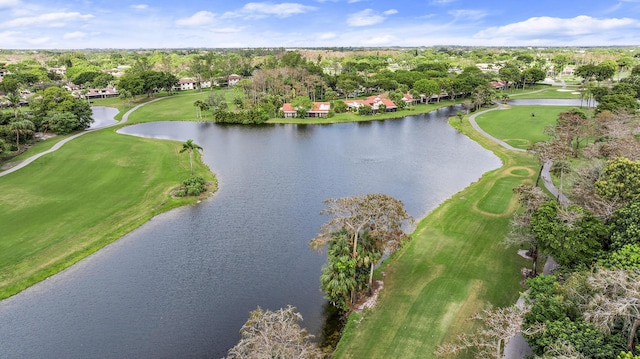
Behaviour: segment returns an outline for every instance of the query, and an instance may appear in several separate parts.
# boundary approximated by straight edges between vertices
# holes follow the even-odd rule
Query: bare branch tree
[[[277,358],[281,359],[294,358],[301,358],[320,359],[326,357],[317,345],[310,340],[314,337],[310,334],[297,323],[303,319],[300,313],[295,312],[295,307],[287,306],[286,308],[275,311],[263,310],[259,307],[250,313],[250,317],[240,330],[242,338],[237,345],[230,349],[226,359],[266,359]]]
[[[584,318],[606,332],[610,332],[616,319],[622,319],[624,331],[628,332],[628,350],[632,350],[635,346],[635,335],[640,325],[640,273],[637,269],[633,271],[625,270],[610,270],[602,268],[597,268],[586,280],[594,293],[583,306]]]
[[[595,191],[595,183],[602,175],[605,165],[604,161],[596,160],[591,160],[587,166],[576,169],[575,174],[576,181],[573,186],[572,191],[572,196],[576,204],[592,212],[604,220],[608,219],[616,209],[620,208],[624,203],[615,199],[608,199],[601,196]]]
[[[529,245],[529,250],[528,254],[532,259],[532,270],[534,277],[537,273],[538,247],[535,234],[531,232],[531,215],[538,210],[542,204],[549,200],[548,196],[538,187],[524,185],[520,185],[513,190],[518,196],[518,200],[522,208],[521,212],[515,214],[510,221],[509,231],[503,242],[505,245]]]
[[[542,357],[538,356],[534,357],[537,359],[583,359],[586,357],[576,350],[571,344],[558,340],[556,343],[546,348],[545,353]]]
[[[503,308],[489,306],[488,308],[473,316],[471,319],[480,321],[482,325],[480,329],[473,333],[459,335],[456,343],[446,343],[437,347],[434,354],[439,357],[443,357],[456,354],[462,351],[469,349],[475,350],[476,357],[501,359],[503,355],[504,347],[508,341],[521,331],[521,327],[523,323],[525,314],[528,308],[520,308],[514,306]]]

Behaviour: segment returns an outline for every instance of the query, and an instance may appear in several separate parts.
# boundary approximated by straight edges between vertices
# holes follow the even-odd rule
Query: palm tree
[[[19,150],[19,138],[20,134],[25,135],[32,133],[35,129],[33,122],[29,120],[24,119],[22,120],[12,121],[9,125],[10,131],[16,133],[16,144]]]
[[[196,100],[194,103],[194,105],[197,109],[196,116],[198,119],[202,119],[202,112],[207,110],[210,108],[209,107],[208,103],[201,100]]]
[[[16,93],[9,93],[7,96],[7,100],[10,102],[11,106],[14,110],[14,117],[16,118],[18,117],[17,110],[19,106],[20,108],[20,104],[21,96]]]
[[[182,144],[182,148],[180,152],[181,153],[185,152],[185,151],[189,152],[190,160],[191,175],[193,175],[193,171],[192,156],[194,150],[197,150],[202,151],[203,149],[202,147],[195,143],[194,143],[192,139],[188,139],[185,143]]]

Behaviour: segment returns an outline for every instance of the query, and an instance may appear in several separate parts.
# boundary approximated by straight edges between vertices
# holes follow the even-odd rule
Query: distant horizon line
[[[267,49],[273,50],[279,49],[288,51],[302,49],[308,50],[319,49],[338,49],[342,50],[347,49],[413,49],[436,48],[513,48],[540,49],[569,49],[573,48],[578,49],[601,48],[627,48],[640,47],[640,44],[636,45],[563,45],[541,46],[517,45],[504,46],[494,45],[433,45],[411,46],[302,46],[296,47],[286,46],[267,46],[225,47],[129,47],[125,48],[109,47],[81,48],[0,48],[0,53],[4,51],[93,51],[116,50],[120,51],[125,50],[145,51],[154,50],[244,50]]]

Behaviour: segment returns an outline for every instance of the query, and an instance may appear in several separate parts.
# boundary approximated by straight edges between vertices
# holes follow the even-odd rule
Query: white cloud
[[[382,22],[386,19],[386,15],[392,15],[398,12],[395,10],[388,10],[383,13],[383,15],[380,14],[371,9],[366,9],[359,12],[351,14],[347,19],[347,24],[352,27],[369,26],[377,24]]]
[[[448,12],[451,15],[458,19],[478,20],[488,15],[487,14],[486,12],[481,10],[460,9],[458,10],[452,10]]]
[[[545,37],[556,38],[562,36],[579,36],[598,33],[626,28],[640,28],[640,23],[637,19],[622,18],[598,19],[582,15],[571,19],[548,17],[536,17],[530,18],[524,21],[497,27],[490,27],[475,34],[474,38],[492,38],[496,37],[517,38],[523,38],[527,39],[539,37]]]
[[[94,16],[90,14],[81,14],[77,12],[55,12],[53,13],[47,13],[36,16],[15,18],[14,19],[0,24],[1,27],[22,27],[36,25],[43,27],[60,27],[64,26],[69,22],[75,22],[92,19]]]
[[[239,27],[226,27],[224,28],[215,28],[211,29],[212,32],[217,33],[235,33],[240,32],[245,28]]]
[[[50,42],[50,38],[48,37],[40,37],[38,38],[29,38],[28,37],[27,42],[33,45],[41,45]]]
[[[331,32],[326,32],[328,33],[323,33],[318,36],[318,39],[321,40],[328,40],[336,38],[337,36],[335,33]]]
[[[83,32],[78,31],[76,32],[65,33],[63,36],[64,39],[81,39],[86,37],[87,35],[87,34]]]
[[[16,38],[20,33],[21,32],[13,31],[3,31],[5,32],[0,32],[0,43],[1,43],[5,46],[12,44],[16,42]]]
[[[356,3],[363,1],[364,0],[349,0],[347,1],[349,4]]]
[[[397,14],[399,12],[395,9],[391,9],[384,11],[383,14],[388,16],[391,15]]]
[[[364,45],[371,46],[375,46],[390,45],[395,44],[397,40],[395,36],[389,35],[381,35],[383,36],[379,36],[365,39],[363,42]]]
[[[0,0],[0,9],[5,8],[7,8],[16,7],[20,5],[20,0]]]
[[[316,7],[304,5],[296,3],[285,3],[275,4],[268,2],[263,2],[259,3],[255,2],[245,4],[240,10],[225,13],[224,16],[228,18],[233,17],[241,17],[248,19],[263,18],[269,16],[274,16],[284,18],[317,10]]]
[[[133,4],[135,5],[131,5],[130,7],[137,10],[144,10],[149,8],[149,5],[145,4]]]
[[[179,26],[185,26],[189,27],[206,25],[212,23],[214,19],[214,14],[210,12],[206,11],[199,11],[190,17],[186,18],[179,19],[175,21],[175,24]]]

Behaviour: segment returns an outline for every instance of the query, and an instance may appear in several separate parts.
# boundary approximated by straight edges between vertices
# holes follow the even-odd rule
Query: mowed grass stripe
[[[509,208],[517,204],[510,201],[513,196],[510,191],[522,183],[522,178],[508,176],[498,179],[478,203],[477,208],[481,211],[496,215],[510,215]]]
[[[193,203],[195,199],[172,199],[169,192],[190,174],[188,156],[179,153],[180,144],[176,142],[146,139],[116,134],[113,128],[87,134],[68,143],[57,151],[35,161],[28,166],[0,179],[0,216],[2,223],[3,235],[0,241],[0,298],[5,298],[66,267],[139,226],[155,214],[186,203]],[[214,176],[202,165],[198,163],[198,171],[212,181]]]

